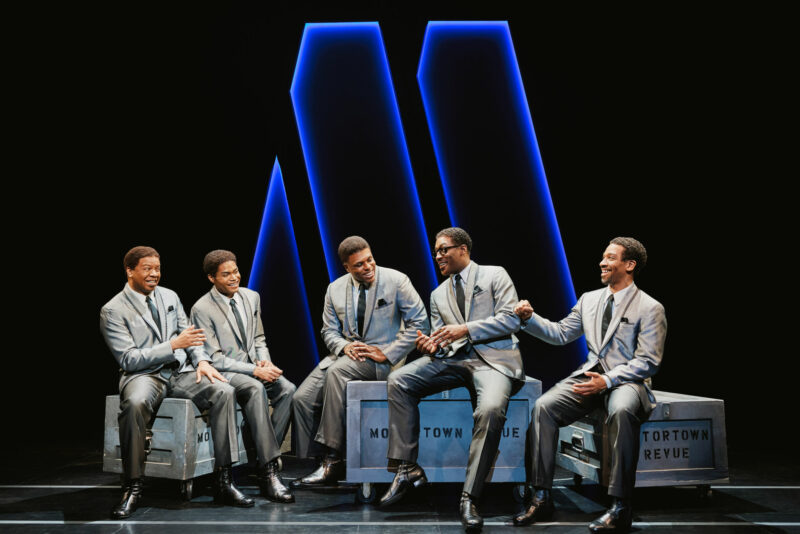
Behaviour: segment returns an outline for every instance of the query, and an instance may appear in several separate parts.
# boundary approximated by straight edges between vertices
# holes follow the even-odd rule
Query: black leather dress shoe
[[[423,469],[417,463],[401,462],[398,467],[396,474],[388,490],[382,497],[379,503],[379,507],[386,507],[400,500],[407,491],[412,487],[418,488],[427,484],[427,478]]]
[[[257,476],[262,495],[266,498],[274,502],[283,503],[290,503],[295,502],[295,497],[288,488],[284,485],[282,480],[278,473],[278,462],[275,460],[259,468]]]
[[[342,459],[326,457],[315,471],[303,477],[290,482],[290,487],[297,489],[298,488],[319,486],[334,485],[345,477],[345,463]]]
[[[523,526],[531,524],[538,521],[546,521],[552,518],[554,511],[554,503],[549,489],[538,488],[534,493],[529,503],[524,511],[513,518],[513,522],[514,526]]]
[[[250,507],[254,505],[255,501],[242,493],[234,484],[230,466],[216,468],[218,469],[215,475],[214,502],[218,504],[222,504],[240,507]]]
[[[632,508],[630,504],[627,500],[621,499],[615,497],[611,507],[600,517],[589,524],[589,530],[594,533],[601,532],[628,532],[632,524]]]
[[[481,531],[483,524],[483,519],[479,514],[471,496],[467,492],[462,492],[460,503],[460,511],[461,521],[466,531],[471,533]]]
[[[139,502],[142,497],[142,492],[143,484],[141,479],[132,479],[127,482],[123,489],[123,495],[121,501],[116,507],[111,510],[111,519],[127,519],[137,509]]]

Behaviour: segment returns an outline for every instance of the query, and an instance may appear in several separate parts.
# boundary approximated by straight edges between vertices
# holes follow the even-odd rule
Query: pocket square
[[[627,323],[625,324],[629,323],[628,318],[624,317],[623,316],[620,320],[621,323]]]
[[[171,304],[168,308],[167,312],[169,312],[174,311],[174,308]]]
[[[483,291],[483,289],[476,285],[473,292],[473,295],[475,295]]]
[[[377,307],[379,307],[379,308],[387,305],[388,303],[383,299],[379,299],[377,303]]]

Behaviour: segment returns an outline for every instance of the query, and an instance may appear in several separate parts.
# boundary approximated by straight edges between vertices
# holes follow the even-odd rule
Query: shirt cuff
[[[604,374],[600,376],[604,379],[607,389],[611,389],[612,387],[612,382],[610,378],[606,375]]]

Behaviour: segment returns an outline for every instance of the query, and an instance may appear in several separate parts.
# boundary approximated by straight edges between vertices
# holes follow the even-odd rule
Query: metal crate
[[[387,386],[385,381],[352,381],[347,383],[347,482],[360,483],[359,501],[370,502],[374,499],[373,483],[391,482],[394,474],[387,469],[388,424]],[[468,390],[462,387],[424,397],[420,403],[420,431],[418,463],[424,468],[429,482],[464,482],[473,425],[473,411]],[[534,401],[541,395],[541,381],[528,377],[524,386],[510,399],[499,449],[488,481],[524,483],[525,479],[525,440]]]
[[[724,408],[723,400],[659,391],[653,391],[658,404],[646,422],[642,424],[640,432],[640,452],[637,466],[636,487],[695,485],[707,491],[709,485],[729,482]],[[576,483],[588,478],[607,487],[609,480],[610,454],[604,410],[597,410],[573,424],[560,429],[556,464],[574,473]]]

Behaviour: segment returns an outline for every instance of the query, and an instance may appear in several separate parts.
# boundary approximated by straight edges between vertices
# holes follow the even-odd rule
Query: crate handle
[[[583,433],[577,432],[573,432],[571,442],[573,446],[577,452],[582,453],[584,449],[584,437]]]

